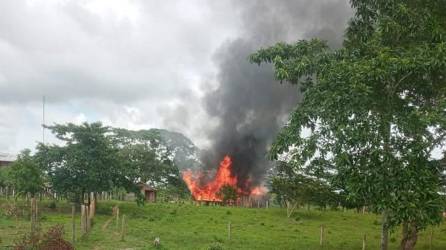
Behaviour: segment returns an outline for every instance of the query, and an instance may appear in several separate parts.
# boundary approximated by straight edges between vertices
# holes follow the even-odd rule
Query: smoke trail
[[[299,0],[273,1],[264,0],[260,1],[234,1],[234,8],[241,12],[243,23],[243,36],[229,42],[220,48],[215,57],[215,62],[219,68],[218,81],[219,85],[216,90],[208,93],[205,97],[206,112],[211,116],[218,119],[219,125],[208,134],[213,146],[204,156],[204,161],[207,166],[218,166],[218,163],[226,153],[233,157],[233,167],[240,180],[245,180],[249,178],[256,184],[260,182],[270,163],[266,159],[268,147],[285,121],[287,115],[298,102],[299,96],[298,88],[287,84],[278,84],[274,82],[272,68],[268,65],[259,67],[251,64],[247,61],[248,55],[263,46],[271,45],[279,41],[292,41],[316,36],[329,41],[330,46],[340,46],[345,25],[351,11],[346,0]]]

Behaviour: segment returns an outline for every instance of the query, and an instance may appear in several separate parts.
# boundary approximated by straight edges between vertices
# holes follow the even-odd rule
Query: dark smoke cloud
[[[287,116],[299,100],[298,87],[287,84],[279,84],[274,81],[271,65],[258,66],[249,63],[247,59],[249,55],[261,47],[271,45],[280,41],[293,41],[310,37],[317,36],[329,41],[330,46],[340,46],[345,25],[351,11],[346,0],[319,0],[271,1],[267,0],[259,1],[234,1],[234,8],[242,15],[243,25],[242,36],[225,44],[215,55],[215,61],[219,68],[217,89],[210,92],[205,96],[206,111],[210,116],[219,120],[219,125],[209,133],[213,145],[204,156],[204,163],[210,167],[215,167],[225,154],[233,157],[233,167],[240,180],[246,180],[250,178],[256,184],[260,183],[270,163],[266,158],[268,147],[285,121]]]

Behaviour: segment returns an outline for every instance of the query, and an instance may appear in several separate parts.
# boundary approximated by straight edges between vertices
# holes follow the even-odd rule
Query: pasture
[[[353,211],[323,211],[315,209],[308,210],[304,208],[297,211],[291,218],[287,218],[285,210],[281,208],[246,208],[211,206],[197,206],[189,203],[179,204],[161,203],[149,204],[139,207],[134,202],[108,201],[102,201],[98,203],[97,212],[91,232],[81,237],[79,222],[80,218],[78,213],[76,220],[76,249],[93,249],[98,250],[121,249],[281,249],[362,249],[364,233],[366,237],[366,249],[378,249],[380,233],[380,219],[377,215],[357,213]],[[40,226],[44,232],[48,227],[58,224],[64,225],[66,239],[71,240],[71,211],[70,204],[63,202],[53,203],[49,201],[43,201],[39,203],[40,215]],[[17,201],[16,204],[22,211],[24,215],[18,218],[6,216],[3,211],[0,216],[0,249],[7,249],[29,229],[30,223],[26,217],[28,208],[23,201]],[[446,249],[446,226],[443,224],[420,233],[416,249]],[[117,221],[112,215],[112,208],[115,204],[119,206],[121,215],[125,215],[125,234],[122,240],[122,220]],[[397,249],[400,239],[400,234],[399,230],[392,233],[390,237],[390,249]],[[320,225],[325,227],[323,245],[320,246]],[[152,242],[158,236],[160,240],[160,246],[156,248]],[[13,201],[0,200],[2,208]],[[229,240],[228,229],[229,222],[231,226],[231,234]],[[432,246],[429,245],[432,231]]]

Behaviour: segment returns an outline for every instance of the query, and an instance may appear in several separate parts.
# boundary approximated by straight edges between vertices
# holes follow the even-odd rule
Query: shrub
[[[208,248],[208,250],[222,250],[224,249],[222,244],[217,242],[215,242],[211,244]]]
[[[25,234],[22,238],[14,242],[14,249],[17,250],[40,249],[45,250],[75,250],[71,243],[63,239],[64,230],[63,229],[63,225],[56,225],[50,228],[49,228],[47,232],[42,236],[39,230],[33,233],[29,233]]]
[[[42,241],[39,245],[39,249],[52,250],[74,250],[74,248],[71,244],[71,243],[63,239],[64,229],[63,230],[63,225],[56,225],[52,227],[51,227],[43,237]]]
[[[47,207],[52,210],[55,210],[57,207],[57,205],[55,201],[50,201],[52,202],[48,203]]]

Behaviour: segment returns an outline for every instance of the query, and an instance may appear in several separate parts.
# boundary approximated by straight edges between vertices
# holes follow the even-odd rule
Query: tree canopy
[[[7,174],[8,176],[5,178],[9,178],[12,185],[15,189],[19,195],[23,195],[24,196],[29,195],[33,198],[37,194],[44,189],[44,176],[42,171],[36,162],[30,154],[30,150],[23,150],[18,156],[16,161],[12,165],[10,169]]]
[[[178,197],[181,193],[185,193],[185,186],[180,176],[178,168],[163,154],[158,154],[151,143],[146,141],[130,140],[126,134],[98,123],[84,123],[80,125],[70,124],[58,124],[46,127],[63,143],[50,145],[39,144],[35,157],[47,174],[53,190],[58,193],[66,196],[76,202],[80,202],[84,194],[95,193],[117,189],[124,189],[137,195],[137,201],[141,202],[143,198],[137,186],[140,182],[149,184],[155,187],[165,189],[167,193],[172,194]]]
[[[47,172],[53,189],[60,194],[64,194],[77,201],[81,200],[81,195],[96,192],[108,191],[115,187],[133,187],[131,182],[127,179],[125,169],[117,162],[116,157],[118,151],[113,146],[110,139],[107,135],[109,128],[104,126],[100,123],[85,123],[81,125],[69,124],[64,125],[58,124],[48,127],[58,139],[65,143],[62,145],[47,145],[39,144],[36,156]]]
[[[433,151],[443,145],[446,132],[446,6],[441,0],[389,1],[385,0],[352,0],[351,4],[356,13],[348,24],[343,47],[339,49],[330,49],[324,41],[316,39],[305,40],[292,44],[280,43],[269,48],[261,49],[249,58],[256,63],[268,62],[274,65],[276,79],[300,85],[303,93],[303,98],[293,113],[272,147],[271,154],[273,158],[282,153],[287,152],[293,155],[293,160],[298,166],[320,171],[335,170],[337,181],[342,183],[351,198],[368,200],[371,209],[384,214],[384,228],[392,228],[401,224],[407,229],[401,247],[409,250],[416,243],[416,232],[440,221],[441,201],[439,193],[441,168],[432,158]]]

